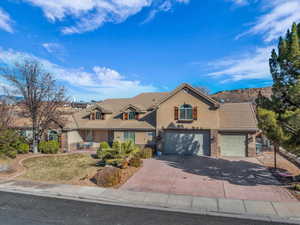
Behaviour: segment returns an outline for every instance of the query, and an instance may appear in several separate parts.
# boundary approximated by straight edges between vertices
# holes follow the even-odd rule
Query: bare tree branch
[[[33,151],[37,153],[37,146],[45,131],[50,128],[51,122],[60,120],[61,114],[58,109],[66,103],[65,90],[63,87],[58,87],[52,75],[44,70],[41,64],[34,60],[32,61],[26,61],[23,63],[17,63],[14,68],[0,68],[1,76],[6,79],[15,90],[15,94],[21,95],[24,98],[21,104],[24,114],[29,115],[32,123],[33,139]]]

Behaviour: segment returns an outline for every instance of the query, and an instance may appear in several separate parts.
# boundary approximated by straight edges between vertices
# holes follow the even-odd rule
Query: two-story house
[[[89,108],[73,114],[72,121],[70,121],[64,129],[62,138],[63,146],[66,150],[72,150],[77,149],[80,144],[87,144],[91,147],[98,147],[100,142],[105,141],[111,143],[115,140],[125,141],[130,139],[136,144],[144,146],[147,145],[153,146],[165,154],[180,154],[214,156],[236,156],[243,157],[256,155],[255,136],[258,132],[257,123],[253,106],[251,103],[228,103],[222,104],[216,101],[207,95],[187,84],[182,84],[171,92],[143,93],[132,98],[108,99],[98,103]]]

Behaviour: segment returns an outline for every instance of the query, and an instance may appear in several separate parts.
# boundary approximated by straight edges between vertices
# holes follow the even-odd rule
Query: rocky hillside
[[[262,88],[251,88],[232,90],[228,91],[224,91],[218,92],[210,96],[212,97],[216,100],[220,102],[229,102],[233,103],[246,102],[254,102],[257,97],[260,90],[262,94],[267,97],[270,97],[272,93],[272,88],[270,87],[266,87]]]

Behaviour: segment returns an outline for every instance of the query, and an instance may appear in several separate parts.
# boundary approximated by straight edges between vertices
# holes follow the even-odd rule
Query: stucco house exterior
[[[122,141],[131,140],[136,144],[143,146],[149,145],[166,154],[200,155],[217,157],[224,156],[252,157],[256,155],[255,137],[258,133],[257,123],[254,108],[252,103],[226,103],[222,104],[216,101],[207,95],[187,84],[182,84],[174,90],[169,92],[143,93],[132,98],[109,99],[96,103],[92,106],[74,113],[69,118],[69,120],[62,130],[61,139],[63,150],[68,151],[87,147],[90,148],[97,148],[100,142],[105,141],[111,143],[116,140]]]

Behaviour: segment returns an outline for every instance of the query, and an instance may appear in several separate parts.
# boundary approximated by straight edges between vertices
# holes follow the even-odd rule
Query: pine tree
[[[300,76],[300,22],[298,25],[294,23],[291,30],[288,30],[286,36],[279,38],[278,51],[273,50],[269,61],[270,66],[270,70],[273,80],[272,95],[270,100],[260,95],[258,96],[257,103],[257,115],[259,127],[270,140],[277,145],[280,145],[284,147],[288,150],[296,153],[300,155]]]

